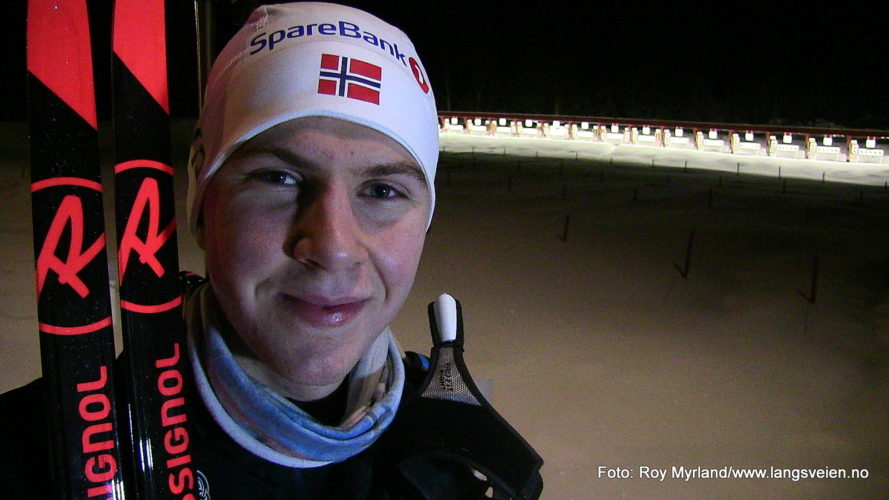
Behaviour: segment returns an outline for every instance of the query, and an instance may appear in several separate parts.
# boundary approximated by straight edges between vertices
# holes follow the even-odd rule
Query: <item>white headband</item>
[[[411,154],[424,173],[434,207],[434,178],[439,152],[438,121],[434,97],[425,71],[411,42],[402,31],[367,13],[353,8],[334,4],[308,2],[262,6],[255,10],[218,56],[209,75],[205,97],[189,159],[188,219],[190,231],[196,232],[204,192],[209,179],[241,144],[271,127],[296,118],[311,116],[328,116],[367,126],[393,138]]]

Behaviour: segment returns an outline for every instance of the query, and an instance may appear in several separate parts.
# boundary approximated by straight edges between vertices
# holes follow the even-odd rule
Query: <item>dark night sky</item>
[[[826,9],[802,2],[724,3],[703,7],[688,3],[586,2],[584,7],[567,6],[567,2],[541,2],[532,9],[516,7],[516,2],[414,1],[355,0],[343,2],[372,12],[405,30],[414,40],[435,89],[439,110],[466,110],[754,123],[779,123],[889,129],[889,82],[886,55],[889,42],[880,39],[887,30],[889,8],[842,5]],[[172,46],[177,56],[170,61],[173,115],[186,116],[195,114],[193,60],[185,56],[194,45],[192,27],[193,0],[168,0]],[[15,0],[2,24],[8,55],[4,56],[0,89],[5,100],[0,120],[24,119],[24,0]],[[107,113],[107,83],[103,80],[107,65],[99,57],[96,62],[100,114]],[[109,0],[89,1],[94,10],[94,29],[107,30]],[[226,10],[220,8],[219,30],[226,32],[230,25]],[[98,50],[107,49],[107,40],[94,34]]]

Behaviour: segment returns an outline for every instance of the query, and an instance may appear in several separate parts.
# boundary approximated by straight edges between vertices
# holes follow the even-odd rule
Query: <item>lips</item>
[[[288,307],[303,321],[314,327],[323,328],[336,328],[347,324],[354,319],[367,303],[367,299],[356,299],[352,298],[332,299],[321,297],[298,297],[290,295],[284,295]]]

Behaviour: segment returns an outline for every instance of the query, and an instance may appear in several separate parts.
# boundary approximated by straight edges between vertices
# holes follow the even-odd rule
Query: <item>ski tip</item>
[[[28,71],[68,107],[76,113],[94,129],[98,127],[95,101],[88,14],[85,0],[58,1],[46,0],[33,0],[28,2],[26,35],[27,55],[26,63]]]
[[[442,294],[434,302],[435,321],[441,342],[449,342],[457,340],[458,318],[457,302],[453,297],[447,294]]]
[[[164,111],[168,115],[170,111],[169,106],[165,13],[163,0],[139,0],[123,1],[117,0],[114,5],[112,47],[115,55],[144,89]],[[112,71],[122,71],[120,67]]]

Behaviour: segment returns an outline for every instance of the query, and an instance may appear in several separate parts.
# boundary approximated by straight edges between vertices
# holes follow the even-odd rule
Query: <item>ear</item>
[[[205,229],[203,223],[202,213],[197,223],[196,231],[194,232],[194,236],[197,244],[202,250],[206,251],[205,244],[205,235],[204,237]]]

